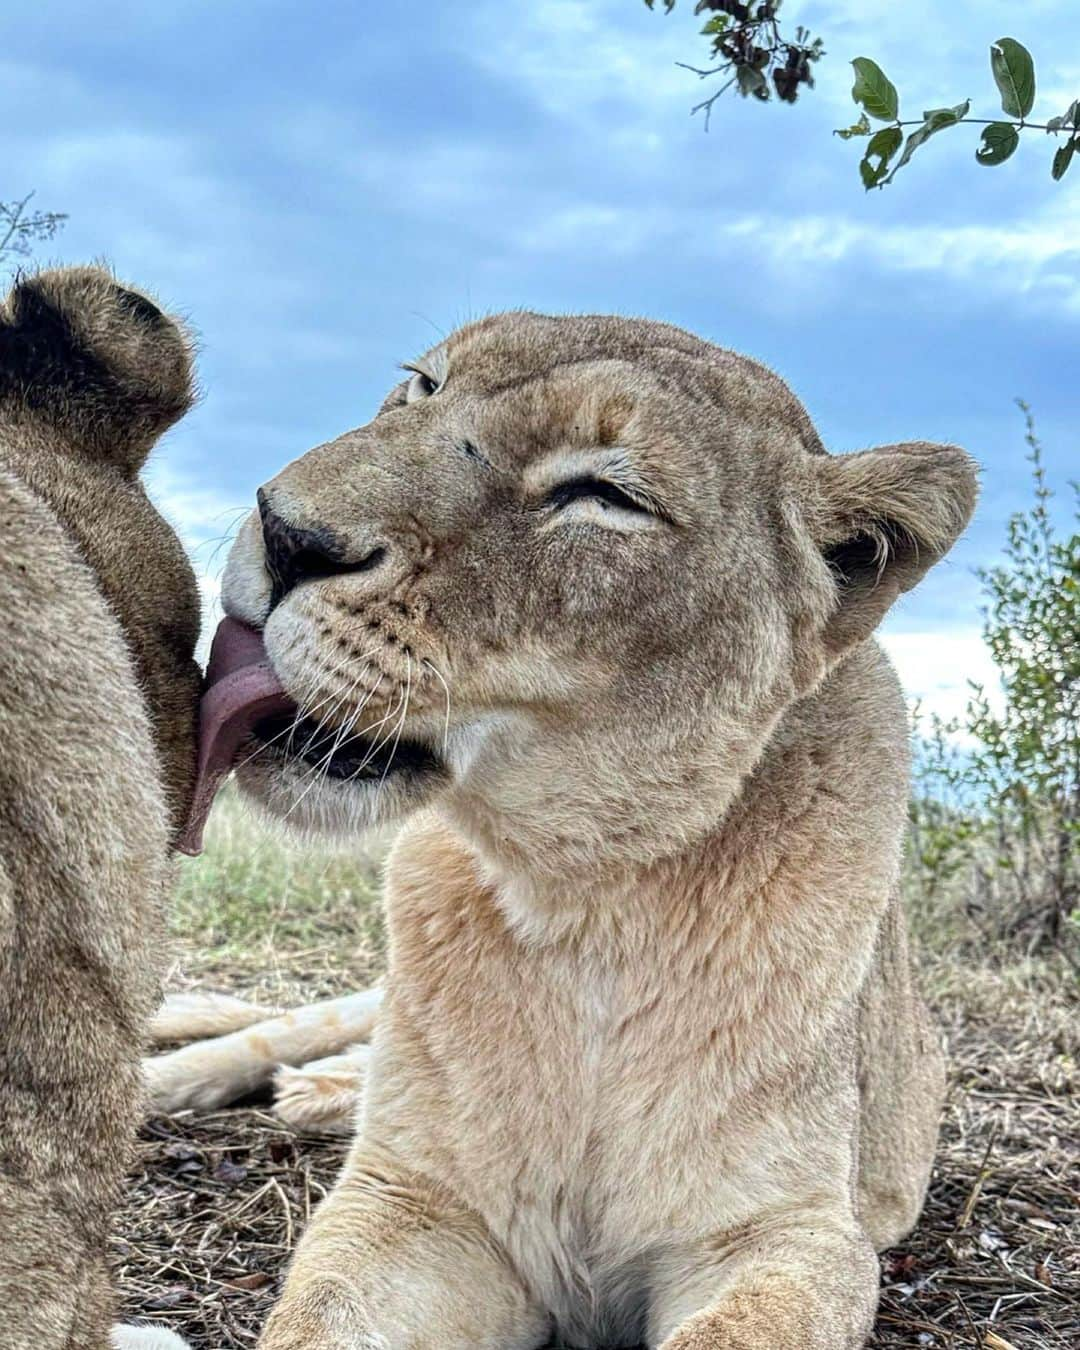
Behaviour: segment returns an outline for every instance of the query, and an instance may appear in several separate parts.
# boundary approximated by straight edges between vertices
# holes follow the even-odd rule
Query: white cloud
[[[1041,71],[1044,77],[1040,83],[1038,91],[1038,108],[1047,110],[1048,117],[1064,113],[1074,100],[1080,98],[1080,62],[1057,62],[1047,70]]]
[[[682,255],[730,261],[735,250],[742,266],[754,257],[785,282],[782,294],[790,301],[828,285],[825,269],[843,269],[861,263],[878,275],[926,274],[987,294],[1018,297],[1060,315],[1080,318],[1080,236],[1074,231],[1070,204],[1061,198],[1024,221],[1011,224],[930,225],[868,224],[841,214],[790,214],[744,213],[726,216],[714,210],[662,205],[628,207],[587,201],[561,208],[517,228],[517,243],[523,250],[558,254],[570,249],[621,256],[642,253],[677,241]]]
[[[908,106],[938,106],[971,95],[976,102],[988,101],[991,115],[996,108],[996,93],[989,66],[989,45],[1007,33],[1028,45],[1035,59],[1041,95],[1058,84],[1077,68],[1061,58],[1072,49],[1079,30],[1074,12],[1059,0],[1029,0],[1020,8],[1011,0],[905,0],[904,4],[869,5],[863,0],[814,0],[800,6],[798,21],[824,37],[829,59],[820,66],[823,96],[850,104],[850,70],[845,62],[860,54],[878,60],[900,88],[902,99]]]
[[[949,630],[894,632],[887,629],[880,635],[882,643],[896,667],[909,702],[919,702],[922,713],[929,717],[934,714],[946,720],[962,716],[971,696],[970,682],[982,685],[987,690],[992,706],[1001,707],[1001,695],[997,671],[978,627],[960,627]]]
[[[692,39],[701,21],[691,27],[658,13],[627,16],[625,0],[604,4],[589,0],[541,0],[517,10],[510,22],[504,2],[471,5],[463,29],[463,42],[468,58],[527,92],[545,111],[589,126],[596,112],[615,101],[634,111],[634,121],[653,121],[657,105],[685,103],[694,78],[675,64],[679,61],[694,62],[701,44]],[[601,129],[604,135],[617,134],[620,128],[605,123]],[[655,147],[662,145],[663,137],[655,136]]]
[[[727,238],[742,239],[767,256],[771,264],[794,276],[809,264],[836,264],[862,260],[888,272],[938,274],[957,281],[977,283],[982,291],[1018,294],[1080,318],[1080,238],[1075,231],[1071,207],[1061,199],[1026,221],[1003,225],[975,224],[954,226],[868,225],[840,216],[808,215],[792,219],[746,216],[721,227]]]
[[[378,193],[379,204],[428,220],[436,213],[474,209],[481,188],[486,198],[513,172],[512,152],[491,143],[487,133],[445,131],[436,125],[421,139],[392,125],[366,129],[370,134],[358,139],[354,109],[313,104],[284,110],[274,130],[275,144],[302,164],[331,172],[334,184]]]
[[[1021,298],[1055,314],[1080,317],[1080,249],[1068,191],[1049,182],[1050,140],[1030,131],[1021,152],[1029,162],[1000,171],[1039,175],[1021,210],[1007,202],[969,224],[905,222],[913,198],[898,185],[899,196],[864,198],[856,181],[857,146],[842,155],[826,129],[853,120],[849,58],[860,53],[879,57],[900,85],[905,107],[921,109],[973,95],[976,115],[993,115],[998,101],[988,61],[989,44],[1016,26],[1016,6],[1006,0],[962,0],[945,7],[931,0],[882,7],[849,0],[800,5],[798,20],[826,38],[827,57],[818,68],[818,88],[801,103],[793,126],[787,109],[756,109],[731,95],[709,145],[715,149],[707,182],[697,181],[703,166],[675,136],[674,116],[683,116],[702,91],[677,62],[705,62],[705,43],[681,6],[670,19],[585,0],[541,0],[509,23],[486,4],[471,11],[484,17],[484,34],[466,24],[471,58],[510,80],[550,116],[573,116],[580,137],[600,153],[596,185],[552,207],[548,202],[516,226],[516,243],[530,253],[595,252],[626,256],[676,243],[680,253],[715,260],[738,246],[740,266],[755,256],[785,279],[785,295],[798,300],[824,286],[823,269],[862,263],[877,273],[936,275],[982,293]],[[1038,31],[1018,34],[1035,52],[1040,88],[1037,113],[1054,114],[1080,93],[1080,66],[1060,57],[1080,41],[1080,23],[1053,0],[1032,0],[1023,15]],[[950,156],[963,154],[966,173],[976,139],[972,129],[969,144],[945,138],[925,152],[912,193],[936,173],[939,191],[951,191]],[[791,148],[784,186],[746,173],[749,156],[769,164],[777,135]],[[617,199],[603,196],[604,169],[614,156],[622,162]],[[626,176],[648,184],[626,205]],[[825,194],[834,198],[840,210],[814,210]],[[991,193],[1002,179],[982,178]],[[697,183],[688,201],[685,181]],[[802,156],[812,143],[813,163]]]

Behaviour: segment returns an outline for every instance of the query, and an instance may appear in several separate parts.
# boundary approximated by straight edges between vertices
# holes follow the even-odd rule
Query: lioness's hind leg
[[[199,991],[168,994],[152,1016],[149,1031],[152,1044],[183,1043],[228,1034],[276,1016],[277,1010],[228,995]]]
[[[313,1061],[298,1068],[282,1066],[274,1077],[275,1095],[274,1110],[285,1122],[298,1129],[345,1135],[352,1135],[370,1053],[369,1046],[359,1045],[344,1054]]]
[[[184,1108],[209,1109],[228,1103],[269,1084],[280,1064],[298,1066],[329,1055],[338,1054],[371,1035],[383,994],[377,988],[318,1003],[252,1024],[231,1034],[204,1041],[144,1061],[144,1072],[152,1105],[158,1110],[170,1113]]]

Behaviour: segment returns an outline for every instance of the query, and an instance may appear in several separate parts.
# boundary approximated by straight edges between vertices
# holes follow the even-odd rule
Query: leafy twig
[[[1080,145],[1080,100],[1074,101],[1064,115],[1037,124],[1026,121],[1035,101],[1036,83],[1033,59],[1025,47],[1013,38],[1002,38],[990,48],[990,65],[1001,99],[1002,109],[1008,119],[969,118],[970,102],[925,111],[921,119],[900,119],[899,96],[895,86],[872,59],[860,57],[851,62],[856,74],[851,96],[863,111],[858,123],[835,133],[845,140],[866,135],[870,138],[858,168],[866,189],[887,186],[923,143],[940,131],[963,122],[984,127],[975,155],[977,162],[990,167],[1006,162],[1017,149],[1022,130],[1038,130],[1057,136],[1064,133],[1067,140],[1056,150],[1051,171],[1056,182],[1064,175]],[[888,124],[874,132],[870,118]],[[915,127],[904,140],[903,127]]]
[[[735,87],[741,95],[767,103],[774,94],[782,102],[795,103],[802,86],[813,87],[812,66],[825,54],[822,41],[800,26],[796,30],[793,42],[781,34],[778,15],[783,0],[764,0],[758,3],[745,3],[741,0],[697,0],[695,14],[711,13],[701,32],[712,42],[711,56],[718,63],[708,70],[684,66],[702,79],[719,74],[729,77],[719,90],[693,107],[692,112],[704,111],[707,130],[713,105],[728,89]],[[670,14],[677,0],[664,0],[664,10]],[[655,7],[655,0],[644,0],[650,9]]]
[[[1051,169],[1053,180],[1061,180],[1080,148],[1080,99],[1074,100],[1064,114],[1036,124],[1027,120],[1035,101],[1036,85],[1034,63],[1029,51],[1016,39],[1004,37],[990,47],[991,70],[1000,95],[1004,118],[969,118],[970,101],[925,111],[921,118],[900,119],[898,91],[872,59],[860,56],[853,61],[856,77],[852,93],[862,112],[856,124],[836,131],[841,138],[869,137],[859,168],[865,188],[884,187],[930,137],[963,121],[983,128],[975,156],[980,165],[993,166],[1003,163],[1016,152],[1022,131],[1039,131],[1066,139],[1055,148]],[[782,0],[696,0],[695,14],[710,14],[701,32],[711,41],[713,63],[704,68],[677,63],[700,78],[725,77],[719,89],[692,107],[692,113],[704,112],[706,130],[716,101],[730,89],[762,101],[796,102],[801,89],[814,87],[812,66],[826,54],[821,40],[799,26],[792,41],[781,33],[779,18]],[[665,13],[673,12],[677,0],[662,0]],[[870,119],[886,124],[875,130]],[[644,0],[652,10],[657,0]]]

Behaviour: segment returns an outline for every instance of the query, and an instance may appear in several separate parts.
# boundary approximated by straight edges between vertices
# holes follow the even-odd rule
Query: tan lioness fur
[[[186,411],[191,401],[191,362],[187,338],[145,296],[120,286],[99,268],[43,272],[20,281],[0,307],[0,610],[4,631],[0,649],[0,1341],[6,1350],[102,1350],[110,1343],[111,1295],[104,1259],[106,1235],[139,1111],[138,1056],[158,990],[170,840],[186,815],[194,769],[194,710],[200,675],[192,659],[199,620],[194,577],[175,536],[147,499],[136,475],[157,437]],[[153,1334],[118,1330],[116,1343],[133,1347],[172,1344]]]
[[[944,1075],[938,1041],[912,985],[897,883],[908,777],[906,716],[896,678],[870,634],[892,602],[949,549],[976,498],[973,464],[960,449],[918,443],[832,458],[782,381],[758,365],[663,324],[615,318],[553,318],[517,313],[472,323],[425,356],[371,424],[307,453],[269,483],[234,549],[225,580],[226,609],[260,628],[285,687],[348,744],[396,745],[400,769],[332,778],[300,756],[302,734],[264,745],[240,779],[279,815],[340,830],[407,816],[385,878],[391,957],[354,1144],[340,1181],[305,1233],[261,1345],[267,1350],[533,1350],[549,1341],[580,1347],[645,1344],[665,1350],[836,1350],[865,1343],[879,1282],[875,1254],[915,1224],[931,1168]]]

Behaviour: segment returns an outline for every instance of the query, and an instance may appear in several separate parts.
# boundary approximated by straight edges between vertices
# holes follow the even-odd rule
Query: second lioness
[[[506,314],[468,326],[421,359],[373,422],[303,456],[266,486],[229,562],[224,591],[228,613],[261,632],[277,679],[308,717],[297,726],[281,711],[258,725],[241,781],[277,813],[339,830],[407,815],[387,876],[391,959],[355,1144],[339,1184],[307,1230],[262,1343],[266,1350],[371,1350],[374,1346],[533,1350],[552,1336],[571,1346],[646,1344],[666,1350],[834,1350],[862,1345],[874,1318],[878,1249],[907,1233],[918,1215],[934,1150],[943,1071],[936,1038],[912,989],[896,883],[907,790],[907,721],[895,677],[870,635],[889,605],[945,553],[967,521],[976,495],[973,463],[958,449],[913,443],[838,458],[826,455],[802,407],[767,369],[668,326],[641,321]]]
[[[0,1345],[5,1350],[165,1350],[179,1342],[150,1328],[109,1328],[114,1310],[105,1247],[143,1099],[138,1064],[150,1012],[158,997],[173,842],[188,813],[195,772],[195,718],[201,674],[192,657],[199,628],[197,583],[179,541],[145,494],[138,472],[159,436],[186,413],[193,399],[192,345],[180,325],[149,299],[96,266],[22,274],[0,304],[0,823]]]

